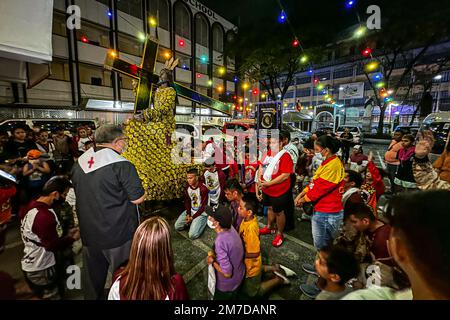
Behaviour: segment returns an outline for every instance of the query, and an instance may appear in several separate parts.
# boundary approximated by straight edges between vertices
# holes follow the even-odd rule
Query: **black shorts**
[[[263,194],[263,201],[262,199],[263,206],[272,207],[273,212],[275,213],[279,213],[283,211],[284,211],[285,215],[289,208],[290,198],[288,197],[292,197],[292,194],[290,188],[286,193],[280,196],[276,197],[272,197],[264,193]]]

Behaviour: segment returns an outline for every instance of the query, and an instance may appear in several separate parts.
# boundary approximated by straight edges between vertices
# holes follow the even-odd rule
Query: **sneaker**
[[[309,274],[316,276],[319,276],[314,266],[315,265],[309,264],[303,264],[302,267],[303,271],[304,271]]]
[[[280,264],[279,265],[280,269],[282,269],[288,278],[289,277],[296,277],[297,275],[294,271]]]
[[[278,271],[274,271],[274,274],[283,280],[283,284],[287,285],[290,284],[290,280],[285,276],[279,272]]]
[[[311,299],[315,299],[316,297],[321,291],[315,284],[311,285],[307,284],[301,284],[300,287],[301,292],[306,296]]]
[[[275,247],[279,247],[283,244],[284,240],[282,235],[278,233],[274,239],[272,243],[273,246]]]
[[[272,229],[266,226],[265,227],[260,229],[259,232],[260,235],[264,235],[273,234],[277,231],[274,229]]]
[[[304,221],[311,221],[311,217],[310,216],[305,214],[306,213],[302,213],[301,220]]]

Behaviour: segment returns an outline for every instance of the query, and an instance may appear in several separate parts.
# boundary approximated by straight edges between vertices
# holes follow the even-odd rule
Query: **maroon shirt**
[[[367,234],[369,238],[370,242],[370,250],[373,254],[377,260],[381,259],[383,260],[379,261],[392,266],[392,260],[388,260],[388,258],[391,258],[388,248],[388,242],[391,229],[390,225],[384,223],[384,225],[375,230],[373,233],[368,232]]]

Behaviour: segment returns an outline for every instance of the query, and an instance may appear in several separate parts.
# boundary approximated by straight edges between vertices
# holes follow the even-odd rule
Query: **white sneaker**
[[[278,271],[274,271],[274,274],[283,280],[283,284],[287,285],[290,284],[290,280],[279,272]]]
[[[296,272],[280,264],[279,265],[279,266],[285,273],[287,277],[295,277],[297,276]]]

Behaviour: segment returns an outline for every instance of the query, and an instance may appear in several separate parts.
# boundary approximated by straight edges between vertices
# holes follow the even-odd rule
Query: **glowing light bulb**
[[[221,75],[224,75],[226,72],[226,68],[225,67],[221,67],[218,69],[218,73]]]
[[[367,29],[365,28],[367,27],[361,26],[355,31],[354,36],[357,38],[359,38],[365,35]]]
[[[184,47],[185,45],[185,41],[182,39],[180,39],[178,43],[180,47]]]
[[[157,22],[155,18],[154,17],[150,17],[149,20],[149,22],[152,27],[156,27],[157,26]]]
[[[300,58],[300,62],[304,64],[304,63],[308,62],[308,57],[305,55],[304,55]]]
[[[164,57],[167,59],[169,59],[171,57],[171,53],[167,51],[167,52],[164,53]]]
[[[108,53],[112,58],[116,58],[117,56],[117,52],[116,51],[111,49],[111,51],[110,49]]]
[[[213,81],[212,80],[208,80],[208,82],[207,82],[209,86],[212,86],[213,85]]]
[[[137,36],[138,38],[141,42],[145,42],[146,38],[145,34],[141,32],[139,32]]]
[[[372,54],[372,49],[370,48],[366,48],[362,53],[362,55],[366,57]]]
[[[372,72],[376,70],[379,66],[379,63],[377,61],[373,61],[365,65],[365,70],[368,72]]]
[[[248,83],[244,83],[242,86],[243,89],[246,90],[249,88],[249,84]]]

